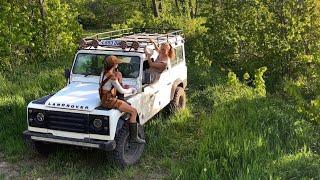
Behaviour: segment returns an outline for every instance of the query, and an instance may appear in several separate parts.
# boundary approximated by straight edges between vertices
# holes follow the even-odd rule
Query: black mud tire
[[[33,141],[31,140],[29,145],[33,151],[41,155],[46,157],[55,152],[57,148],[56,144],[49,143],[38,141]]]
[[[125,124],[118,132],[115,137],[116,143],[116,147],[112,152],[112,156],[113,160],[120,168],[124,168],[128,166],[132,165],[138,162],[143,153],[145,146],[145,144],[131,143],[129,143],[129,138],[130,136],[128,124]],[[140,138],[145,139],[144,131],[142,126],[140,124],[138,127],[138,133]]]
[[[169,105],[169,107],[170,113],[174,113],[181,110],[185,109],[186,105],[186,94],[184,88],[180,87],[177,87],[175,91],[174,96]]]

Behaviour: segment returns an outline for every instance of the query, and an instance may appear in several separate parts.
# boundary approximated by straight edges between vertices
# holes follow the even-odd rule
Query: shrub
[[[81,30],[79,25],[76,20],[77,14],[69,5],[60,0],[42,1],[31,1],[23,0],[19,1],[1,2],[0,7],[0,29],[2,29],[1,33],[0,44],[4,48],[0,50],[1,56],[1,63],[2,71],[12,71],[17,66],[19,66],[24,63],[29,63],[33,61],[44,61],[47,59],[53,60],[59,57],[70,57],[70,53],[74,52]]]
[[[221,3],[215,3],[216,7],[212,7],[212,13],[207,21],[208,30],[207,43],[211,50],[209,54],[219,65],[225,68],[230,68],[238,74],[242,74],[246,72],[252,73],[260,67],[267,67],[269,71],[267,73],[267,80],[268,88],[274,90],[282,90],[283,84],[286,77],[294,79],[298,78],[301,74],[311,73],[316,71],[309,69],[317,65],[319,55],[320,35],[320,16],[315,0],[297,1],[265,1],[261,0],[253,1],[241,1],[233,0]]]

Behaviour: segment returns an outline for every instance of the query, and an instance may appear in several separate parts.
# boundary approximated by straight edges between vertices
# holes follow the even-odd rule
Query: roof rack
[[[182,30],[174,29],[166,29],[144,28],[129,28],[127,29],[122,29],[118,30],[99,33],[91,36],[86,37],[80,41],[80,49],[91,47],[97,48],[98,46],[105,47],[116,48],[120,48],[125,51],[128,47],[130,52],[133,48],[136,52],[139,48],[143,48],[150,44],[149,38],[155,39],[157,44],[160,44],[166,42],[173,42],[178,43],[178,36],[181,36],[183,40],[183,34]]]
[[[86,40],[105,40],[114,38],[123,36],[127,35],[134,34],[133,28],[129,28],[127,29],[123,29],[111,31],[99,33],[83,38]]]

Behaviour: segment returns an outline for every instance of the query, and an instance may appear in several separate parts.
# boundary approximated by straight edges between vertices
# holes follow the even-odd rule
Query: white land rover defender
[[[158,30],[142,28],[144,29],[125,29],[101,33],[95,35],[84,39],[81,44],[81,48],[76,53],[71,70],[66,69],[65,74],[67,81],[67,86],[56,93],[40,98],[29,103],[27,109],[27,116],[28,130],[23,132],[26,142],[36,151],[41,154],[48,154],[54,150],[56,144],[63,144],[102,149],[106,151],[111,151],[116,162],[122,167],[136,163],[142,155],[145,144],[130,143],[128,125],[127,121],[130,116],[115,109],[106,109],[101,106],[98,90],[99,86],[99,80],[103,65],[103,60],[110,55],[116,55],[122,62],[119,66],[119,70],[122,74],[123,78],[123,83],[137,89],[138,93],[122,98],[137,109],[138,115],[139,128],[138,133],[141,138],[145,138],[142,124],[143,125],[160,111],[166,107],[170,107],[171,111],[184,108],[186,104],[186,98],[185,89],[187,85],[187,68],[185,60],[184,43],[181,30]],[[158,81],[154,82],[148,82],[150,75],[145,71],[148,67],[148,63],[145,56],[144,49],[152,50],[155,46],[149,42],[149,38],[154,39],[157,44],[169,42],[175,50],[176,58],[171,60],[166,70],[163,71]],[[157,57],[156,50],[152,56]]]

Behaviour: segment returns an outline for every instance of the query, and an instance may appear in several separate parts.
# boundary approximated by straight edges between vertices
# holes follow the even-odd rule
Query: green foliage
[[[267,69],[266,67],[262,67],[262,68],[257,69],[254,76],[255,78],[253,84],[254,82],[255,88],[255,89],[257,93],[258,94],[262,96],[266,96],[266,87],[265,82],[263,78],[264,73],[268,70]]]
[[[0,82],[2,86],[0,90],[0,113],[3,115],[0,119],[0,150],[6,154],[8,158],[13,159],[19,158],[27,151],[21,134],[26,128],[26,107],[29,102],[42,96],[55,92],[66,84],[63,75],[63,68],[66,64],[70,65],[71,62],[64,59],[61,61],[51,61],[43,63],[38,63],[24,64],[15,69],[14,75],[9,72],[5,74],[0,73]]]
[[[110,1],[100,0],[95,1],[82,1],[80,4],[82,11],[79,11],[80,15],[79,16],[79,22],[83,25],[84,29],[110,29],[112,26],[112,24],[120,24],[124,23],[128,18],[135,17],[137,12],[144,12],[140,11],[142,7],[139,5],[139,1],[137,2],[125,0]]]
[[[274,176],[275,178],[292,179],[312,179],[320,176],[320,166],[319,168],[320,161],[320,156],[309,151],[303,150],[299,153],[295,153],[297,154],[285,156],[280,158],[274,162]]]
[[[239,84],[239,82],[237,76],[234,72],[230,71],[228,74],[228,84],[232,86],[238,86]]]
[[[295,102],[297,107],[297,111],[305,115],[311,121],[319,125],[320,121],[320,111],[319,98],[320,100],[319,94],[320,90],[319,85],[320,85],[319,80],[314,80],[310,81],[311,77],[310,79],[302,78],[302,77],[295,81],[291,80],[287,80],[285,84],[284,91],[285,91],[287,96],[288,96]]]
[[[76,47],[75,43],[78,39],[81,32],[80,27],[76,21],[77,14],[75,10],[71,9],[69,5],[58,0],[45,1],[31,1],[24,0],[20,1],[1,1],[0,22],[1,35],[0,42],[1,47],[5,47],[0,52],[1,61],[0,65],[3,71],[12,71],[16,65],[18,66],[24,63],[29,63],[33,61],[43,61],[47,59],[54,59],[58,57],[65,56],[70,57],[70,53],[73,52]]]
[[[209,56],[214,58],[215,61],[225,68],[230,68],[237,73],[243,73],[246,71],[253,73],[255,69],[263,66],[268,68],[267,81],[270,89],[274,90],[283,86],[284,78],[287,77],[295,79],[301,74],[306,74],[306,70],[315,66],[318,61],[317,57],[319,56],[320,22],[319,14],[315,0],[297,1],[270,1],[266,0],[244,1],[239,1],[234,0],[221,3],[215,3],[215,7],[211,8],[213,12],[206,24],[209,27],[207,41],[211,49]]]
[[[84,12],[80,14],[79,13],[78,19],[79,17],[79,23],[82,24],[83,27],[95,27],[98,22],[98,21],[95,14],[89,11],[86,11]]]
[[[40,159],[31,166],[22,165],[22,175],[33,178],[46,177],[54,179],[64,178],[69,179],[133,178],[150,179],[165,178],[169,176],[173,179],[263,179],[318,178],[320,174],[319,158],[320,140],[319,136],[320,109],[319,14],[315,0],[295,1],[276,1],[264,0],[242,1],[180,1],[158,0],[158,17],[154,16],[152,1],[122,1],[46,0],[41,6],[40,1],[0,1],[0,110],[0,150],[4,153],[7,160],[17,161],[34,159],[34,154],[30,153],[22,140],[21,132],[26,129],[25,108],[31,100],[56,91],[65,85],[63,69],[71,64],[71,58],[81,31],[78,21],[87,29],[96,28],[110,28],[117,29],[131,27],[182,28],[186,35],[186,54],[188,66],[188,109],[171,116],[162,114],[147,124],[145,129],[148,143],[145,153],[139,165],[121,171],[104,160],[105,154],[100,152],[60,147],[58,152],[47,159]],[[277,97],[274,93],[285,95],[285,99]]]
[[[257,69],[254,75],[255,78],[254,78],[253,82],[254,88],[253,88],[255,93],[259,96],[264,97],[266,96],[266,89],[265,82],[263,76],[267,69],[265,68],[267,67],[264,67]],[[237,89],[245,87],[244,84],[241,83],[234,72],[230,71],[229,71],[228,75],[228,79],[227,84]],[[245,73],[243,78],[245,82],[244,83],[250,84],[249,77],[250,79],[250,75],[247,73]]]
[[[235,74],[230,71],[229,76],[228,85],[218,85],[210,87],[199,93],[193,93],[190,98],[196,114],[198,109],[203,109],[194,122],[201,122],[200,127],[197,133],[202,138],[197,143],[196,147],[192,146],[181,162],[179,168],[175,168],[173,176],[183,179],[256,179],[268,177],[276,177],[281,178],[297,176],[307,178],[318,177],[318,170],[319,166],[310,159],[318,159],[319,156],[310,151],[308,160],[299,159],[292,163],[284,164],[282,159],[286,158],[290,153],[294,156],[300,156],[302,148],[313,146],[313,142],[317,142],[317,128],[305,119],[295,110],[294,106],[272,97],[265,98],[255,92],[256,90],[241,84],[237,79]],[[310,173],[302,173],[306,168]],[[280,166],[283,171],[279,170]]]

